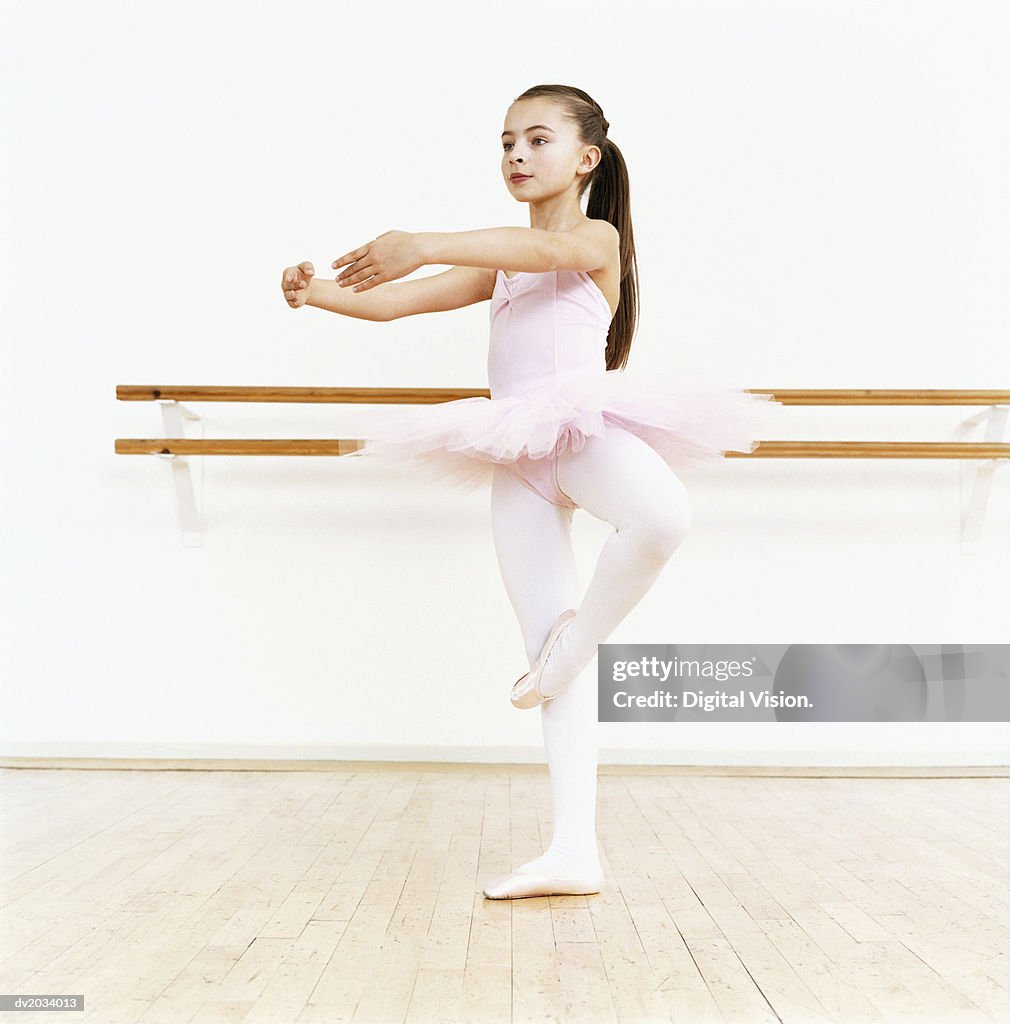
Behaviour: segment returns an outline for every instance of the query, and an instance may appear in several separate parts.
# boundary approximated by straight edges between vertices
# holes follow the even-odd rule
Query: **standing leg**
[[[559,613],[578,604],[578,577],[571,537],[573,510],[556,506],[504,468],[496,468],[491,490],[491,523],[496,552],[505,588],[520,625],[529,666],[536,660]],[[555,699],[541,705],[541,719],[552,790],[554,835],[545,855],[519,866],[524,871],[560,878],[585,877],[600,871],[596,841],[597,701],[596,674],[588,668]]]
[[[541,690],[545,695],[558,694],[548,704],[560,700],[567,685],[576,680],[593,660],[598,649],[656,581],[663,568],[691,527],[691,511],[687,489],[661,456],[643,440],[628,431],[611,427],[605,435],[589,437],[581,450],[563,452],[557,463],[557,482],[564,493],[593,516],[610,522],[615,529],[604,544],[592,579],[574,617],[556,639],[541,678]]]

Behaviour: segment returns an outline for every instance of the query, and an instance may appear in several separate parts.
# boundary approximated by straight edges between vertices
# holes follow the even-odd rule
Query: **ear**
[[[596,168],[602,159],[602,152],[598,146],[594,145],[587,147],[578,169],[587,174]]]

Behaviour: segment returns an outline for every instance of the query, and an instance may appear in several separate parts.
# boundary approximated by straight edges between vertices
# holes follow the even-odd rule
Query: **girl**
[[[512,705],[525,710],[539,705],[553,798],[553,839],[545,854],[486,884],[483,895],[492,899],[600,892],[603,879],[596,841],[597,695],[592,662],[598,648],[648,591],[692,525],[687,491],[673,469],[684,464],[717,460],[728,450],[753,451],[773,401],[770,396],[731,389],[689,390],[677,379],[636,380],[624,374],[637,318],[637,283],[628,175],[620,149],[608,138],[609,124],[598,104],[580,88],[549,83],[525,90],[508,109],[502,135],[502,177],[514,198],[529,205],[530,228],[499,228],[457,233],[388,232],[335,260],[336,282],[316,281],[310,262],[284,270],[281,287],[290,307],[309,305],[362,318],[382,321],[490,300],[489,395],[383,412],[358,455],[425,468],[438,479],[472,488],[489,482],[493,539],[506,591],[518,618],[530,670],[512,686]],[[578,507],[614,526],[580,604],[570,529]],[[391,283],[426,264],[453,264],[445,273],[418,280]],[[588,188],[587,214],[579,201]]]

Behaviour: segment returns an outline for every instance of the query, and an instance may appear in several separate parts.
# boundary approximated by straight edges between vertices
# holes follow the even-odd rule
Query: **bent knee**
[[[690,515],[678,512],[659,516],[652,516],[639,522],[629,531],[634,536],[636,547],[648,558],[664,563],[680,546],[690,528]]]
[[[679,547],[689,531],[691,526],[690,515],[667,517],[660,522],[652,525],[648,533],[648,547],[653,556],[662,561],[668,560]]]
[[[688,502],[679,500],[642,520],[637,531],[640,546],[653,558],[659,561],[665,561],[669,559],[684,540],[692,525],[691,509]]]

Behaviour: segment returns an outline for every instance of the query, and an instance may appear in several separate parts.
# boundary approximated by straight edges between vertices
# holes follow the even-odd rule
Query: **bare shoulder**
[[[607,220],[587,217],[577,226],[573,230],[592,234],[606,244],[611,246],[615,252],[619,250],[620,236],[616,227]]]
[[[611,222],[601,219],[587,218],[573,230],[592,234],[605,248],[609,255],[604,265],[586,272],[603,293],[615,314],[619,303],[621,274],[620,251],[620,232]]]
[[[606,254],[602,259],[601,265],[588,272],[594,275],[610,271],[616,271],[619,275],[620,249],[620,235],[616,227],[608,221],[594,218],[586,218],[571,231],[593,238],[594,248]]]

